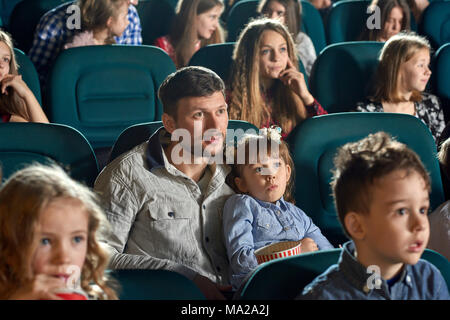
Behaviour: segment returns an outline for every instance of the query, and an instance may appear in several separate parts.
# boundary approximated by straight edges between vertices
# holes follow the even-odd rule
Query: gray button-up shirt
[[[167,134],[164,129],[160,129],[149,140],[117,158],[103,170],[97,179],[94,188],[103,200],[107,217],[112,227],[112,233],[106,241],[113,254],[110,266],[115,269],[165,269],[179,272],[192,280],[197,273],[207,277],[218,284],[229,284],[229,268],[222,230],[222,214],[224,203],[234,192],[224,181],[230,169],[223,165],[210,165],[211,178],[203,194],[198,184],[168,162],[163,149]]]

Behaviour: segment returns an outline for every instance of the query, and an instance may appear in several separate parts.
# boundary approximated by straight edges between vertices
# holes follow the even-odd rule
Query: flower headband
[[[276,141],[279,145],[281,142],[281,134],[282,130],[280,127],[276,126],[272,126],[268,128],[263,128],[259,130],[259,135],[265,137],[269,140]]]

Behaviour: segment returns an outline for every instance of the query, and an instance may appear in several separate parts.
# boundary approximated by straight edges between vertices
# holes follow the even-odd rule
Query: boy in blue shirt
[[[419,299],[450,299],[449,293],[445,281],[438,269],[426,261],[420,259],[429,239],[429,224],[427,215],[429,208],[430,179],[419,157],[405,145],[394,140],[386,133],[379,132],[357,142],[344,145],[339,151],[334,161],[336,167],[331,185],[340,222],[347,234],[352,240],[345,244],[338,264],[332,266],[304,289],[300,299],[368,299],[372,300]]]

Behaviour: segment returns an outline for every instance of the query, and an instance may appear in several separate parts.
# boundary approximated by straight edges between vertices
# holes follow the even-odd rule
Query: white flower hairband
[[[280,127],[276,126],[272,126],[268,128],[263,128],[259,130],[259,135],[262,136],[266,137],[271,140],[277,142],[279,145],[281,142],[281,134],[282,130]]]

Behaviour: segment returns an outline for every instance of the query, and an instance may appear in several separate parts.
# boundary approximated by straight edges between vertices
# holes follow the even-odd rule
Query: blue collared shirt
[[[63,48],[67,41],[78,32],[82,30],[70,29],[67,26],[67,22],[72,20],[73,11],[66,11],[72,5],[76,2],[70,2],[61,5],[46,13],[40,20],[35,32],[32,46],[28,55],[35,66],[40,78],[41,84],[43,88],[50,69],[59,53]],[[129,23],[121,37],[115,37],[117,44],[142,45],[141,27],[140,20],[136,8],[130,4],[128,11],[128,17]]]
[[[344,246],[338,264],[332,266],[322,274],[315,279],[311,284],[307,285],[299,299],[308,300],[446,300],[450,299],[449,292],[446,283],[439,270],[433,265],[427,261],[421,259],[414,265],[405,265],[396,282],[388,286],[387,282],[379,276],[377,281],[373,281],[373,273],[369,272],[362,264],[358,262],[354,255],[355,247],[353,242],[349,241]]]
[[[237,194],[230,197],[225,203],[223,215],[223,223],[226,247],[228,256],[231,266],[231,282],[234,289],[238,289],[246,276],[258,266],[254,251],[262,247],[276,242],[285,241],[295,241],[300,240],[306,237],[312,238],[316,243],[320,250],[334,248],[322,234],[320,230],[302,210],[282,198],[275,204],[268,202],[261,201],[250,196],[242,194]]]

